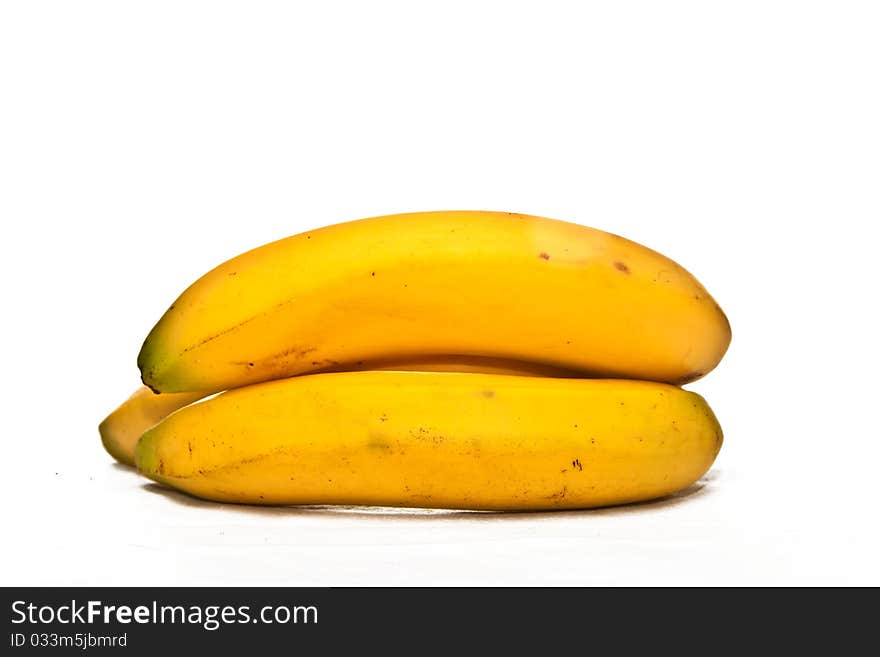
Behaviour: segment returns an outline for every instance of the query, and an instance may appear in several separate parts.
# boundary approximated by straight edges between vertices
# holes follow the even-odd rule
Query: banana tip
[[[140,473],[152,478],[153,474],[161,474],[161,460],[157,459],[154,447],[154,439],[149,430],[140,437],[135,448],[134,463]]]
[[[102,444],[106,452],[117,461],[126,465],[133,466],[134,462],[132,455],[128,453],[120,445],[113,429],[112,417],[108,416],[99,424],[98,429]]]

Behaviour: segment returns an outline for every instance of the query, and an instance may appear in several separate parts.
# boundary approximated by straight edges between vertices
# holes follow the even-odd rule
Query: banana
[[[570,379],[482,374],[368,371],[319,374],[263,383],[229,391],[177,411],[145,433],[136,446],[136,465],[145,476],[195,496],[216,501],[258,504],[349,504],[497,510],[526,510],[584,508],[659,498],[688,487],[710,467],[722,444],[722,430],[708,405],[699,395],[667,384],[639,381]]]
[[[134,465],[134,452],[137,441],[143,433],[171,413],[204,397],[206,393],[170,393],[156,394],[145,386],[141,386],[99,425],[99,431],[104,447],[111,456],[126,465]],[[578,373],[544,364],[488,358],[447,356],[396,362],[384,360],[364,362],[360,369],[373,370],[441,372],[464,372],[502,374],[518,376],[541,376],[574,377]]]
[[[204,393],[185,393],[155,394],[148,387],[142,386],[124,402],[104,419],[99,426],[99,433],[105,449],[113,458],[127,465],[134,465],[135,445],[143,433],[171,413],[205,396]]]
[[[219,391],[283,377],[320,371],[362,369],[366,361],[397,361],[447,355],[509,359],[534,362],[596,376],[686,383],[714,369],[729,345],[731,330],[723,312],[697,280],[674,261],[624,238],[587,227],[539,217],[498,212],[458,211],[385,216],[335,225],[276,241],[235,257],[207,273],[182,293],[147,336],[137,360],[143,382],[157,392]]]

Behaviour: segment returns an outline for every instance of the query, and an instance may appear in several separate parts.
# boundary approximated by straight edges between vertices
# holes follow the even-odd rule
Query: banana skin
[[[99,433],[105,450],[118,461],[127,465],[135,465],[135,445],[143,433],[173,412],[204,397],[204,393],[182,393],[156,394],[145,386],[141,386],[99,424]]]
[[[232,390],[177,411],[146,432],[136,446],[136,467],[149,478],[203,499],[252,504],[346,504],[496,510],[543,510],[585,508],[641,501],[665,496],[688,487],[707,471],[720,449],[723,433],[711,409],[699,395],[668,384],[641,381],[569,379],[488,374],[367,371],[323,374],[279,380]]]
[[[137,359],[143,382],[156,392],[213,392],[305,373],[363,369],[365,361],[401,361],[447,354],[528,361],[579,372],[583,376],[653,380],[680,384],[699,378],[715,367],[726,351],[731,335],[727,319],[713,298],[689,272],[665,256],[624,238],[587,227],[540,217],[499,212],[457,211],[384,216],[334,225],[270,243],[233,258],[207,273],[180,295],[148,335]]]
[[[142,434],[174,411],[202,399],[206,394],[202,392],[156,394],[146,386],[140,386],[132,395],[103,420],[99,426],[99,433],[105,449],[113,458],[127,465],[134,465],[134,456],[136,443]],[[364,362],[359,369],[374,370],[444,372],[465,372],[503,374],[517,376],[544,376],[571,377],[578,376],[576,372],[543,364],[490,358],[447,356],[432,357],[401,362],[382,360]],[[327,371],[342,371],[331,369]]]

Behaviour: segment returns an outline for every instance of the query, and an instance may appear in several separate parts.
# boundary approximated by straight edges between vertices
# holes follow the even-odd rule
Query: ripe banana
[[[667,384],[637,381],[569,379],[478,374],[370,371],[321,374],[279,380],[229,391],[175,412],[143,435],[136,449],[137,467],[148,477],[201,498],[220,501],[259,504],[357,504],[499,510],[583,508],[645,500],[671,494],[692,484],[710,467],[722,443],[722,430],[706,402],[698,395]]]
[[[332,369],[361,369],[366,361],[455,356],[476,356],[537,362],[599,376],[685,383],[700,377],[718,364],[730,341],[730,327],[721,309],[694,277],[672,260],[626,239],[583,226],[538,217],[496,212],[460,211],[386,216],[335,225],[264,245],[221,264],[183,292],[148,335],[137,359],[143,382],[157,392],[216,391],[289,376]]]
[[[147,386],[142,386],[98,425],[102,443],[109,454],[119,461],[128,465],[134,465],[134,452],[137,441],[143,433],[171,413],[204,397],[204,392],[154,394]],[[520,376],[545,376],[568,377],[576,376],[575,372],[543,364],[499,359],[471,357],[435,357],[437,358],[398,362],[385,360],[364,362],[360,369],[375,370],[441,372],[464,372],[502,374]]]
[[[124,402],[104,419],[99,426],[99,433],[106,451],[117,460],[128,465],[134,465],[135,445],[142,434],[171,413],[205,396],[204,393],[180,393],[156,394],[143,385]]]

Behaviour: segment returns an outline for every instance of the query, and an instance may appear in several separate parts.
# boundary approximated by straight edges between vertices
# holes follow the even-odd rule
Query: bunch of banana
[[[504,510],[580,508],[647,500],[688,487],[710,467],[723,441],[720,426],[703,398],[678,386],[704,376],[719,363],[730,341],[730,327],[721,309],[693,276],[670,259],[626,239],[583,226],[532,216],[493,212],[435,212],[379,217],[330,226],[270,243],[222,263],[185,290],[148,334],[137,360],[144,386],[105,420],[99,429],[107,451],[154,480],[208,500],[262,504],[358,504]]]

